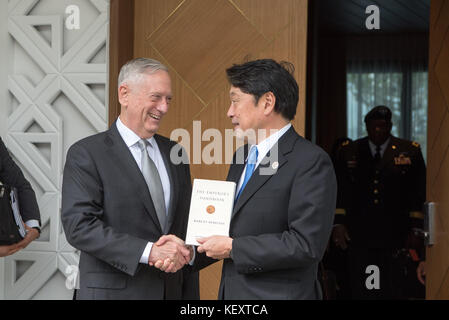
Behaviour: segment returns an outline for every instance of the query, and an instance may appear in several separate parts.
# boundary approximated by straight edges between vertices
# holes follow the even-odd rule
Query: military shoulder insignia
[[[418,148],[419,146],[420,148],[420,144],[416,142],[412,142],[412,144],[413,146]]]

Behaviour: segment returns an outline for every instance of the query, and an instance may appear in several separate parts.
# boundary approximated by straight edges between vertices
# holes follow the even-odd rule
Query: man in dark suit
[[[334,229],[332,239],[336,246],[348,251],[348,258],[351,294],[354,299],[383,299],[406,298],[412,295],[417,298],[425,292],[413,275],[423,251],[423,241],[419,239],[417,231],[422,228],[422,207],[425,200],[426,184],[426,169],[420,147],[418,143],[397,138],[391,135],[392,123],[390,110],[385,106],[376,106],[364,117],[368,136],[354,141],[343,142],[337,159],[336,168],[338,183],[338,195]],[[375,266],[379,269],[366,269],[371,266]],[[411,274],[412,282],[406,277]],[[374,277],[377,273],[377,285]]]
[[[7,148],[0,137],[0,182],[3,184],[17,189],[21,215],[24,222],[27,233],[24,239],[16,244],[5,246],[0,246],[0,257],[3,257],[11,255],[20,250],[25,248],[30,243],[40,236],[40,213],[35,194],[30,184],[23,174],[21,170],[13,160],[9,154]]]
[[[159,62],[151,59],[137,58],[125,64],[120,71],[118,94],[121,110],[120,116],[109,130],[86,138],[74,144],[68,152],[63,178],[62,199],[62,221],[66,236],[70,244],[81,251],[80,266],[80,288],[77,293],[78,299],[167,299],[198,298],[198,273],[191,274],[181,268],[191,260],[192,252],[184,246],[184,242],[191,191],[190,173],[188,164],[175,165],[170,158],[171,148],[177,144],[168,139],[156,134],[163,116],[167,113],[172,94],[170,77],[167,68]],[[170,233],[173,240],[160,245],[154,245],[161,236]],[[159,270],[153,266],[159,260],[166,262]]]
[[[289,122],[295,117],[298,100],[298,86],[292,74],[292,65],[287,63],[278,63],[270,59],[264,59],[233,66],[226,71],[231,85],[230,94],[231,104],[227,114],[231,121],[238,136],[247,136],[249,144],[236,151],[226,180],[236,182],[237,186],[229,237],[214,236],[198,240],[202,245],[197,248],[199,253],[205,252],[207,256],[216,259],[224,259],[220,287],[219,299],[321,299],[322,295],[317,276],[318,265],[323,255],[331,232],[336,196],[336,182],[332,162],[323,150],[298,135]],[[200,268],[210,262],[198,255],[196,263]]]

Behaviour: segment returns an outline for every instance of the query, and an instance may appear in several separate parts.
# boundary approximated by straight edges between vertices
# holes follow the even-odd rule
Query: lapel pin
[[[277,161],[272,164],[272,168],[275,170],[279,167],[279,163]]]

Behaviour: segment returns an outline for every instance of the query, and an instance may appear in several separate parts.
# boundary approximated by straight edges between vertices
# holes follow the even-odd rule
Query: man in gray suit
[[[298,86],[292,74],[291,65],[267,59],[236,65],[226,70],[231,85],[230,94],[231,104],[227,114],[231,120],[237,134],[249,137],[249,143],[237,151],[229,170],[227,180],[237,182],[236,197],[230,227],[230,237],[214,236],[197,240],[202,244],[197,251],[215,259],[224,259],[219,295],[220,299],[318,299],[322,297],[317,275],[318,264],[324,253],[331,231],[336,201],[336,180],[331,160],[323,150],[298,135],[289,122],[295,117],[298,100]],[[200,268],[213,262],[199,254],[194,263]]]
[[[121,110],[120,116],[108,131],[85,138],[72,145],[68,152],[64,171],[62,193],[62,222],[66,236],[70,244],[81,251],[80,264],[80,288],[77,292],[77,299],[196,299],[199,295],[197,273],[189,273],[183,266],[191,261],[192,251],[185,247],[183,240],[185,236],[191,191],[190,170],[186,161],[176,166],[170,159],[170,149],[177,144],[168,139],[156,134],[163,116],[167,113],[172,94],[170,77],[167,68],[159,62],[151,59],[137,58],[125,64],[120,71],[118,93]],[[161,245],[154,244],[163,234],[171,234],[171,240]],[[158,269],[153,266],[159,260],[164,262]]]

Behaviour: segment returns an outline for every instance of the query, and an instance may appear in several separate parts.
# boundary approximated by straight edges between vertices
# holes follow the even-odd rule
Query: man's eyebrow
[[[162,96],[165,95],[160,92],[151,91],[150,90],[149,95],[155,95]],[[172,97],[172,93],[168,94],[166,96],[168,97]]]

